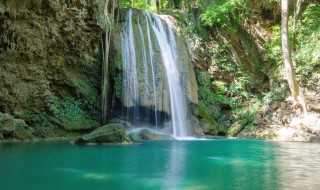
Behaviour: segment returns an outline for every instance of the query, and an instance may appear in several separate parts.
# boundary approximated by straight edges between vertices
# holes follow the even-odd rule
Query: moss
[[[69,131],[76,130],[90,129],[96,127],[97,125],[96,121],[92,120],[88,115],[88,114],[83,108],[83,104],[79,101],[69,96],[68,96],[63,99],[60,99],[56,97],[54,99],[54,106],[55,108],[53,113],[54,117],[58,119],[59,121],[63,123],[64,130],[65,129]]]
[[[80,144],[89,143],[115,143],[129,143],[131,142],[126,133],[125,129],[122,125],[118,124],[108,124],[108,125],[101,127],[95,130],[89,134],[83,136],[76,140],[76,143]]]
[[[132,139],[131,140],[135,141],[146,140],[170,140],[171,138],[167,136],[161,134],[155,133],[147,129],[144,129],[140,130],[141,131],[134,133],[132,133],[128,136]]]

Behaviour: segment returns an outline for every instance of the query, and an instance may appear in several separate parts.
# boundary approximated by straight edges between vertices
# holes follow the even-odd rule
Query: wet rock
[[[120,124],[124,126],[126,128],[133,128],[132,124],[124,119],[120,118],[113,118],[108,122],[111,124]]]
[[[168,140],[172,139],[171,137],[161,134],[157,133],[147,129],[143,129],[137,132],[134,132],[129,134],[130,139],[134,141],[149,140]]]
[[[99,128],[90,133],[78,138],[75,142],[77,144],[82,144],[95,143],[100,144],[104,143],[119,144],[127,144],[131,142],[126,133],[124,126],[123,126],[119,124],[109,124],[107,125]]]
[[[192,132],[196,135],[204,135],[204,132],[202,127],[198,124],[194,125],[192,127]]]
[[[188,124],[186,125],[190,126],[190,130],[192,134],[198,135],[202,135],[204,134],[203,131],[203,127],[202,129],[201,124],[199,120],[195,115],[191,115],[189,120],[188,119]]]

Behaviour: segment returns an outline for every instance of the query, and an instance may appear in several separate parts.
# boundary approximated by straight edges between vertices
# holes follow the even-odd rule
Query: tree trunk
[[[296,40],[297,34],[296,30],[298,19],[300,13],[301,7],[301,3],[302,5],[303,0],[296,0],[296,5],[294,7],[293,25],[293,43],[292,41],[293,47],[293,54],[294,56],[297,50],[296,45]],[[296,61],[297,60],[293,59],[293,66],[296,67]]]
[[[107,23],[105,35],[104,37],[102,36],[102,51],[103,56],[102,81],[101,92],[102,90],[101,97],[102,101],[101,112],[101,124],[106,124],[108,120],[109,110],[109,105],[110,107],[109,101],[110,97],[109,96],[110,83],[109,64],[109,54],[111,38],[113,30],[113,26],[112,24],[114,21],[114,12],[116,4],[115,0],[107,0],[105,4],[104,15]]]
[[[302,108],[305,115],[307,114],[306,105],[302,90],[300,87],[296,78],[296,76],[292,61],[291,55],[289,38],[288,27],[288,0],[281,0],[282,6],[282,13],[281,17],[282,17],[281,23],[282,41],[282,45],[284,60],[285,67],[287,78],[291,93],[293,98],[294,104],[299,104]]]

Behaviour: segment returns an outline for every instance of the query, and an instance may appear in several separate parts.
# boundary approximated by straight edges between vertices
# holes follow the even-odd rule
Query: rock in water
[[[75,143],[80,144],[95,143],[100,144],[105,143],[120,144],[124,144],[131,143],[131,142],[126,133],[124,126],[123,126],[119,124],[109,124],[107,125],[99,128],[90,133],[78,138],[75,142]]]
[[[165,135],[153,132],[147,129],[143,129],[137,132],[134,132],[128,135],[130,136],[131,140],[135,141],[146,140],[168,140],[173,139]]]

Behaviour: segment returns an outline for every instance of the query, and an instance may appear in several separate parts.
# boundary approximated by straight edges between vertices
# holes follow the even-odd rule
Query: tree
[[[304,96],[301,87],[300,87],[296,78],[295,70],[293,66],[290,48],[290,46],[288,28],[288,0],[281,0],[281,6],[282,4],[281,11],[282,9],[281,21],[282,45],[284,60],[285,67],[287,78],[287,79],[292,96],[294,104],[294,107],[298,106],[302,108],[305,115],[307,114],[306,104]]]
[[[102,87],[101,85],[102,93],[102,118],[101,122],[102,124],[106,124],[108,119],[108,109],[110,105],[109,102],[110,97],[109,96],[110,81],[109,66],[109,57],[111,38],[113,30],[114,14],[114,13],[116,5],[116,1],[114,0],[106,0],[104,10],[104,16],[107,25],[105,34],[103,39],[104,39],[104,42],[102,47],[103,49],[103,62],[102,83]]]
[[[297,24],[299,17],[299,16],[301,9],[301,5],[303,1],[304,0],[296,0],[296,5],[294,7],[293,24],[293,43],[292,41],[293,49],[293,53],[295,56],[297,49],[297,44],[296,40],[297,36]],[[296,66],[296,61],[297,60],[293,59],[293,64],[295,68]]]

